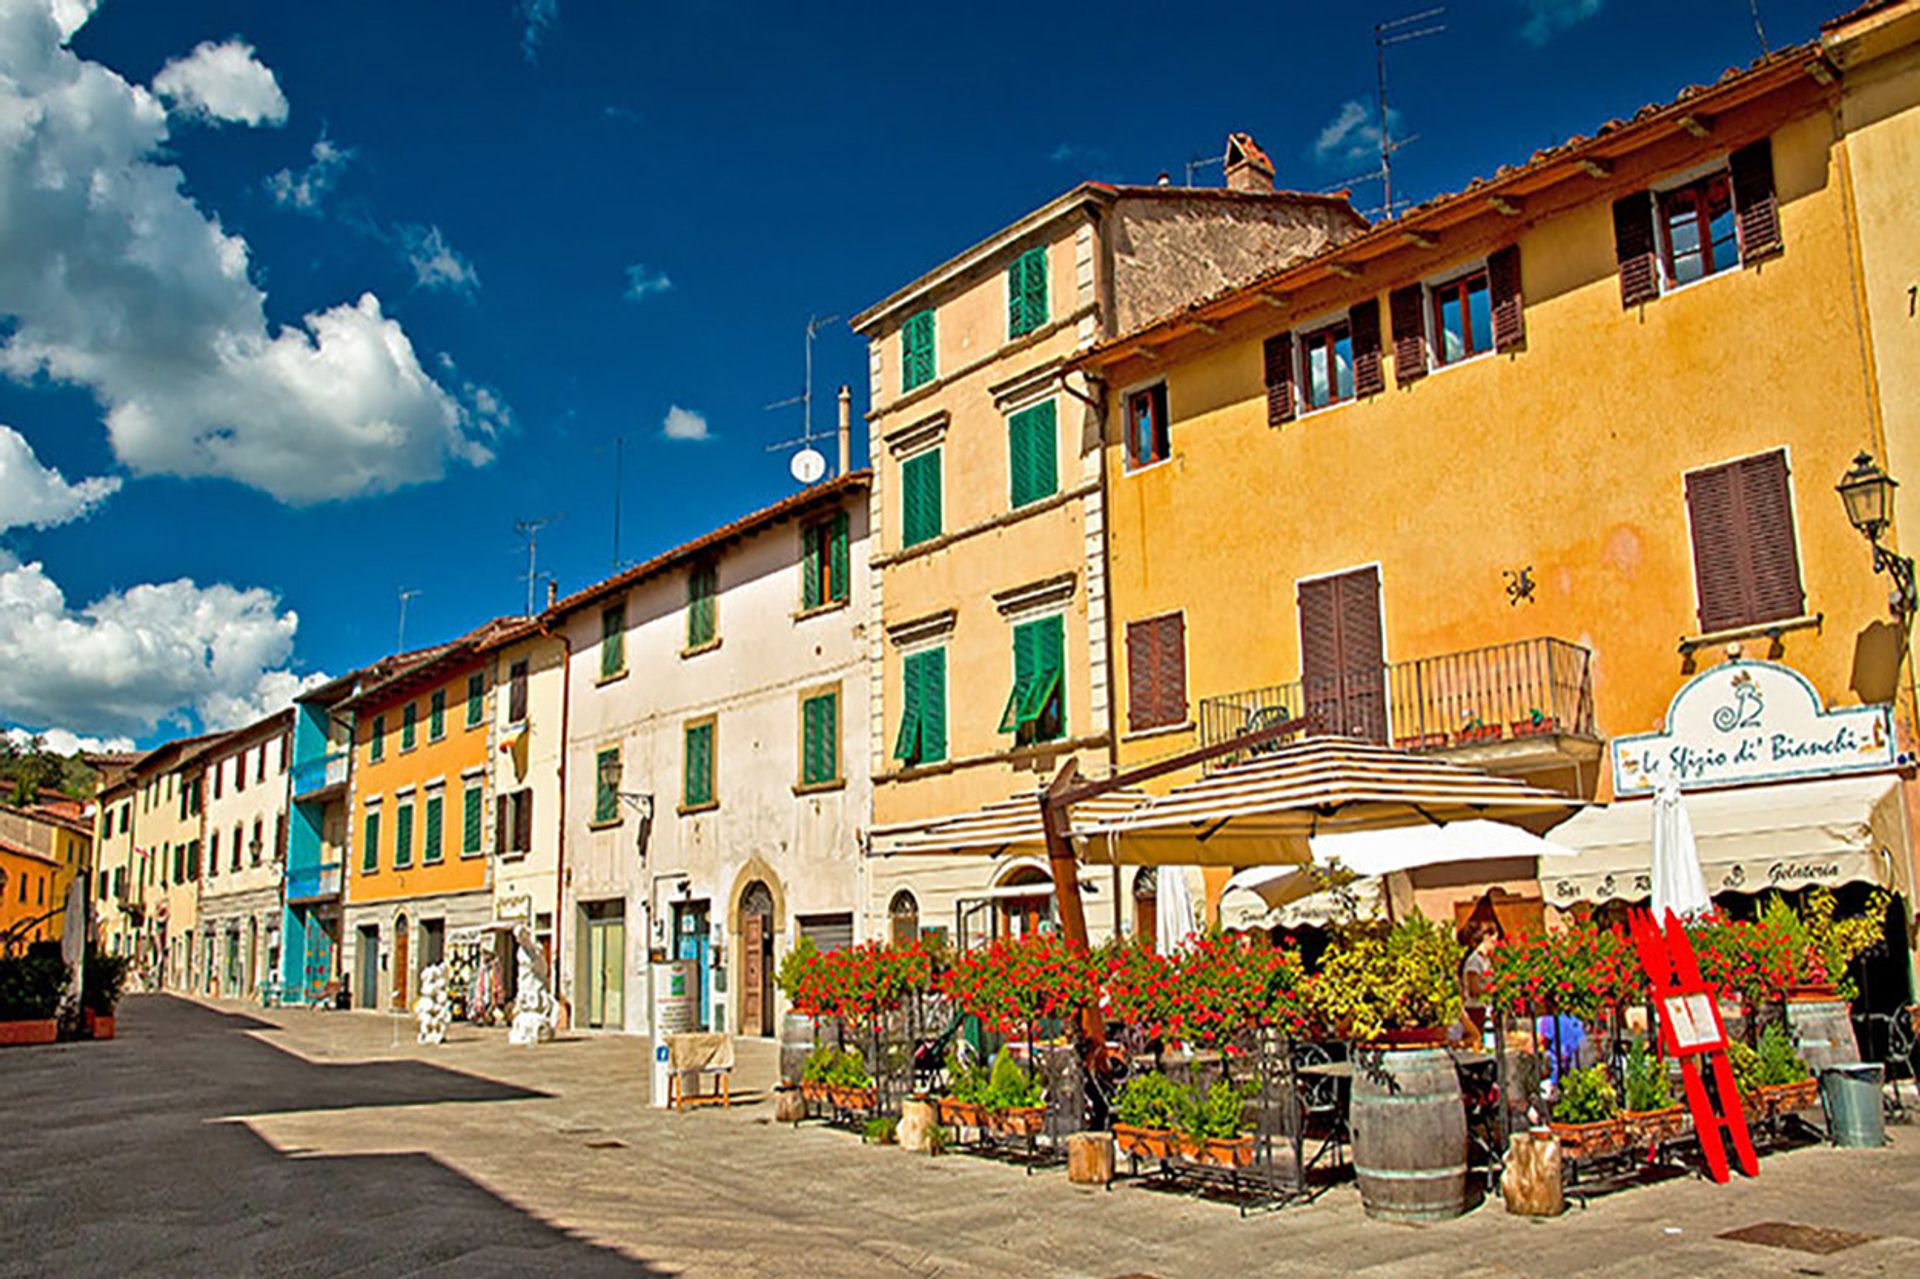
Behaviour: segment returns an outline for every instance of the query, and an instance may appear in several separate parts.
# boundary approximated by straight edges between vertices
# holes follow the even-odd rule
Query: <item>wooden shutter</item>
[[[1384,690],[1383,641],[1380,624],[1378,572],[1371,568],[1298,584],[1305,712],[1319,718],[1323,733],[1358,736],[1378,742],[1386,737]]]
[[[443,855],[444,841],[444,796],[430,796],[425,800],[423,855],[426,860],[437,860]]]
[[[917,680],[916,699],[920,738],[919,761],[934,762],[946,759],[947,746],[945,663],[945,649],[933,649],[915,656],[920,667]]]
[[[1024,254],[1015,258],[1008,268],[1006,285],[1008,301],[1008,332],[1010,337],[1019,337],[1028,331],[1025,306],[1026,298],[1025,269],[1026,258]]]
[[[509,796],[502,794],[496,797],[496,818],[495,855],[500,855],[512,850],[512,829],[510,821]]]
[[[1751,619],[1752,610],[1747,588],[1746,551],[1738,485],[1732,466],[1720,466],[1686,476],[1686,495],[1694,557],[1699,623],[1703,633],[1713,633],[1742,625]]]
[[[903,657],[901,668],[901,711],[894,749],[894,758],[908,764],[917,762],[921,745],[920,736],[918,680],[922,668],[918,654]]]
[[[1740,492],[1746,523],[1756,621],[1769,621],[1800,616],[1805,610],[1793,525],[1789,474],[1784,451],[1776,451],[1742,460],[1739,464]]]
[[[1389,301],[1397,385],[1405,387],[1425,376],[1428,372],[1424,323],[1424,300],[1422,287],[1417,284],[1392,291]]]
[[[1270,426],[1279,426],[1294,419],[1295,413],[1293,389],[1293,358],[1294,344],[1291,332],[1268,338],[1263,347],[1265,384],[1267,403],[1267,419]]]
[[[1613,217],[1622,306],[1630,307],[1655,299],[1659,291],[1655,259],[1655,244],[1651,201],[1647,192],[1641,190],[1614,202]]]
[[[1777,197],[1774,185],[1770,140],[1762,139],[1733,153],[1729,160],[1742,265],[1747,265],[1780,254],[1784,247],[1779,223]]]
[[[826,530],[824,526],[816,524],[803,528],[803,608],[812,609],[820,606],[823,602],[823,541]]]
[[[1155,652],[1156,620],[1128,623],[1126,635],[1129,729],[1136,732],[1158,726],[1159,700],[1157,692],[1158,665]]]
[[[531,852],[534,809],[534,792],[530,787],[516,793],[514,797],[513,812],[514,840],[516,849]]]
[[[1355,305],[1349,309],[1349,321],[1353,352],[1355,396],[1361,398],[1380,393],[1385,387],[1381,351],[1381,333],[1379,301],[1373,297]]]
[[[1162,724],[1182,724],[1187,719],[1187,701],[1184,626],[1184,617],[1178,613],[1160,619],[1156,644],[1157,688]]]
[[[527,717],[528,689],[528,664],[524,661],[513,664],[510,670],[509,705],[509,722],[518,723],[524,722]]]
[[[849,514],[843,510],[835,514],[831,524],[829,556],[830,566],[830,590],[828,594],[833,601],[844,602],[849,598],[850,585],[849,572]]]
[[[940,485],[941,452],[937,449],[908,459],[901,467],[903,495],[902,506],[902,545],[910,547],[938,536],[941,527],[942,507]]]
[[[1525,331],[1519,245],[1515,243],[1496,251],[1488,258],[1488,269],[1494,350],[1504,352],[1519,348],[1524,343]]]
[[[1789,473],[1784,452],[1778,450],[1687,475],[1686,490],[1694,554],[1700,627],[1705,634],[1799,616],[1805,608],[1793,527]]]
[[[463,796],[462,835],[462,852],[469,854],[480,852],[482,840],[484,799],[482,791],[477,785],[465,789]]]

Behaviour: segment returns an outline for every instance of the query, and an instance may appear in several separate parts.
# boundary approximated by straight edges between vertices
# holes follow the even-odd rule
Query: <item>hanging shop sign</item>
[[[1813,685],[1800,673],[1782,664],[1749,660],[1728,662],[1696,675],[1672,698],[1662,732],[1617,737],[1612,744],[1614,792],[1619,797],[1651,794],[1662,778],[1672,776],[1684,790],[1889,770],[1899,764],[1889,706],[1882,704],[1826,709]]]

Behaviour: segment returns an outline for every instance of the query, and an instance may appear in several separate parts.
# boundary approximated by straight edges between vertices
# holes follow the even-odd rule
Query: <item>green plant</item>
[[[60,959],[57,944],[52,947],[32,946],[24,956],[0,958],[0,1021],[45,1020],[55,1016],[68,981],[67,967]]]
[[[1752,1095],[1763,1082],[1759,1054],[1751,1047],[1742,1041],[1734,1040],[1728,1044],[1728,1058],[1737,1091],[1743,1095]]]
[[[945,1155],[951,1148],[953,1139],[949,1129],[935,1123],[927,1132],[927,1153],[931,1156]]]
[[[1858,989],[1848,970],[1855,959],[1883,943],[1883,921],[1891,898],[1884,889],[1874,889],[1863,904],[1860,914],[1836,919],[1837,902],[1831,890],[1818,886],[1808,892],[1803,904],[1797,909],[1782,895],[1772,895],[1762,913],[1761,924],[1792,940],[1795,955],[1794,980],[1801,985],[1833,985],[1839,998],[1850,1001],[1858,996]]]
[[[1240,1136],[1244,1127],[1245,1097],[1241,1090],[1227,1080],[1219,1080],[1203,1092],[1196,1086],[1189,1094],[1190,1100],[1182,1116],[1181,1131],[1192,1139],[1232,1139]]]
[[[807,1084],[822,1084],[830,1082],[830,1076],[837,1062],[839,1054],[837,1049],[830,1045],[818,1045],[810,1052],[804,1062],[801,1080]]]
[[[1666,1109],[1675,1104],[1670,1078],[1664,1061],[1650,1053],[1643,1044],[1635,1044],[1628,1053],[1623,1074],[1626,1111],[1642,1113]]]
[[[1617,1095],[1604,1065],[1597,1065],[1567,1072],[1561,1078],[1559,1099],[1553,1106],[1554,1122],[1573,1125],[1596,1123],[1614,1118],[1619,1110]]]
[[[1040,1083],[1015,1058],[1009,1049],[1003,1048],[994,1060],[987,1087],[979,1102],[989,1110],[1000,1111],[1029,1108],[1041,1105],[1044,1100],[1044,1091]]]
[[[827,1082],[837,1086],[859,1089],[872,1087],[874,1082],[863,1057],[857,1050],[848,1049],[838,1054],[830,1071]]]
[[[896,1144],[897,1136],[898,1120],[891,1116],[877,1116],[867,1120],[862,1132],[863,1140],[869,1144],[884,1145]]]
[[[1768,1025],[1760,1034],[1758,1046],[1758,1082],[1763,1086],[1791,1084],[1811,1077],[1811,1069],[1797,1054],[1789,1034],[1782,1024],[1776,1022]]]
[[[82,1007],[101,1017],[112,1016],[122,995],[129,968],[129,961],[125,956],[112,955],[89,949],[85,961],[82,982],[83,987],[81,999]]]
[[[801,980],[818,953],[817,946],[811,937],[803,935],[782,958],[776,970],[776,984],[791,1004],[798,1004]]]
[[[945,1067],[948,1084],[948,1095],[958,1101],[969,1104],[981,1104],[990,1084],[989,1067],[976,1061],[964,1061],[956,1050],[950,1049],[946,1058]]]
[[[1323,960],[1322,971],[1309,987],[1311,1004],[1323,1023],[1343,1029],[1356,1041],[1374,1040],[1389,1032],[1444,1027],[1461,1019],[1463,1006],[1459,977],[1465,954],[1451,929],[1435,925],[1418,912],[1386,930],[1358,924],[1344,929]]]
[[[1113,1117],[1119,1123],[1146,1129],[1170,1129],[1175,1127],[1185,1096],[1185,1090],[1163,1073],[1153,1072],[1136,1076],[1124,1085],[1116,1101]]]

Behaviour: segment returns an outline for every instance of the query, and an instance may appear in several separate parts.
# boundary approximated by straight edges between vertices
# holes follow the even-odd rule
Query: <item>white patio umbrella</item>
[[[1669,777],[1661,781],[1654,796],[1651,853],[1652,908],[1655,919],[1664,920],[1669,911],[1682,920],[1711,912],[1713,907],[1702,870],[1692,826],[1679,785]]]
[[[62,928],[62,957],[68,968],[70,980],[69,997],[77,1007],[82,996],[86,945],[89,931],[88,918],[88,900],[85,883],[77,876],[71,881],[66,903]]]
[[[1156,949],[1161,955],[1171,955],[1195,930],[1194,901],[1188,885],[1184,866],[1165,866],[1158,872],[1155,903]]]

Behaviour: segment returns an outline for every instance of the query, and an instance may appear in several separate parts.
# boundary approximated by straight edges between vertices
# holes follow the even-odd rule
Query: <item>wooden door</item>
[[[763,1036],[770,1033],[769,1014],[764,987],[767,965],[764,947],[767,934],[767,917],[751,913],[742,918],[742,994],[741,1033],[748,1036]]]
[[[391,1007],[397,1011],[404,1011],[408,1007],[409,987],[409,952],[410,948],[409,927],[406,919],[403,915],[396,921],[392,959],[392,990]]]
[[[361,926],[359,932],[357,989],[354,993],[355,1007],[372,1009],[378,1007],[379,939],[377,926]]]
[[[1383,637],[1378,569],[1370,567],[1339,575],[1303,581],[1298,586],[1304,702],[1307,713],[1319,718],[1321,732],[1383,743],[1388,739]]]
[[[624,1028],[624,982],[626,947],[624,915],[600,920],[600,932],[603,940],[601,977],[603,1025],[615,1029]]]

